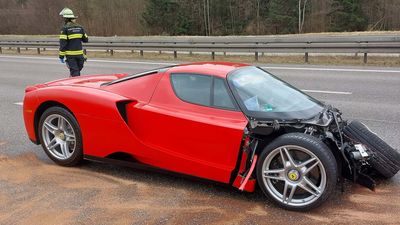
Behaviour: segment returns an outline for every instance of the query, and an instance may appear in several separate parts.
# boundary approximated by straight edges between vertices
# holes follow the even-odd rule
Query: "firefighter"
[[[65,8],[58,14],[64,18],[64,25],[62,29],[59,37],[60,41],[59,56],[61,64],[65,62],[70,71],[70,76],[74,77],[76,76],[80,76],[80,71],[81,71],[86,60],[82,47],[82,42],[88,42],[88,37],[83,28],[83,27],[76,23],[76,16],[74,15],[72,10],[68,8]]]

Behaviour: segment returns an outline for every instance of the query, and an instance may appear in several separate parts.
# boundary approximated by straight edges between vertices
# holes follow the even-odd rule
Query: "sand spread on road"
[[[95,163],[87,163],[75,168],[62,167],[39,159],[33,153],[10,158],[9,156],[0,156],[0,224],[331,224],[396,224],[400,219],[400,189],[399,174],[393,179],[380,184],[375,192],[354,184],[345,185],[346,192],[342,194],[338,189],[335,194],[328,202],[318,209],[307,213],[289,212],[276,207],[270,202],[266,200],[259,190],[255,193],[242,193],[231,188],[218,185],[151,172]]]

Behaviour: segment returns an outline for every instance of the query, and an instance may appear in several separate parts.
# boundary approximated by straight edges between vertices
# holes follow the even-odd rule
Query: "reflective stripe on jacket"
[[[81,26],[77,24],[72,22],[68,22],[61,30],[61,33],[59,37],[60,42],[59,55],[61,59],[65,56],[72,56],[83,55],[82,42],[88,42],[88,37],[84,30]]]

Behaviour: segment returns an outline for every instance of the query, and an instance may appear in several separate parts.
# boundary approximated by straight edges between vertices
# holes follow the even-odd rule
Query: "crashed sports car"
[[[373,177],[391,178],[400,170],[400,154],[360,122],[344,120],[340,111],[311,97],[261,68],[245,64],[218,62],[206,62],[171,66],[133,75],[121,74],[84,76],[64,79],[27,87],[23,107],[25,126],[30,139],[37,144],[41,144],[46,154],[56,163],[63,166],[74,166],[84,159],[138,166],[192,176],[230,185],[242,191],[253,192],[257,184],[269,199],[285,209],[303,211],[317,207],[331,195],[336,185],[346,178],[373,189],[376,184]]]

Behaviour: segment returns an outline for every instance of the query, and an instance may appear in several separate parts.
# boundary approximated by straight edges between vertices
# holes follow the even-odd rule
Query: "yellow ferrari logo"
[[[299,176],[297,171],[292,171],[288,173],[288,176],[290,180],[294,181],[298,180]]]

